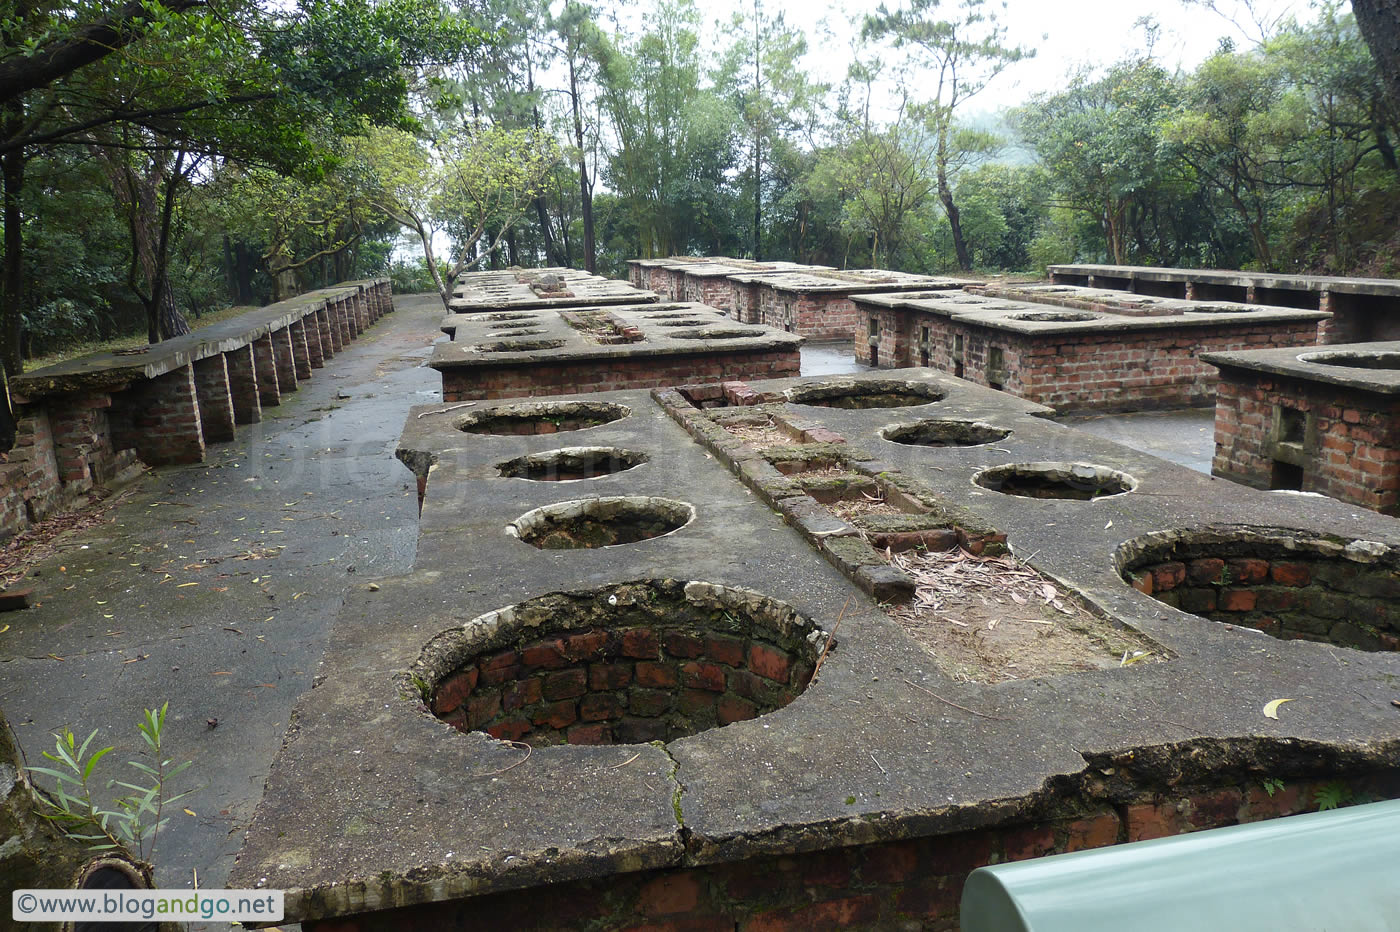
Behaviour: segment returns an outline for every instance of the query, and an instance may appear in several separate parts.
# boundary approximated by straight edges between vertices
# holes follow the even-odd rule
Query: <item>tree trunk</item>
[[[938,174],[938,192],[949,223],[959,268],[964,271],[970,270],[972,266],[970,256],[960,222],[960,213],[953,199],[952,193],[947,183],[945,174],[940,167]]]
[[[596,273],[596,252],[591,184],[588,174],[576,70],[573,54],[569,59],[570,94],[572,106],[576,145],[578,150],[578,165],[584,235],[583,250],[584,267],[587,272]]]
[[[1400,108],[1400,0],[1353,0],[1352,7],[1358,26],[1375,61],[1380,74],[1394,105]]]
[[[23,288],[23,235],[20,194],[23,183],[25,156],[21,149],[4,154],[0,162],[0,196],[3,200],[4,255],[3,268],[0,272],[0,452],[9,451],[14,445],[17,429],[17,421],[8,387],[8,375],[23,372],[20,340],[22,319],[20,305]]]

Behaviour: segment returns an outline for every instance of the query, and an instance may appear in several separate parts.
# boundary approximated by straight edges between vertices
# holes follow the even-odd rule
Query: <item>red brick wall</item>
[[[228,369],[225,356],[220,354],[193,363],[201,425],[206,442],[233,440],[235,433],[235,418]]]
[[[805,336],[815,342],[845,342],[850,340],[860,317],[848,296],[839,294],[781,292],[768,284],[757,287],[759,323]]]
[[[419,930],[626,930],[630,932],[810,932],[915,928],[931,932],[956,931],[962,887],[968,874],[976,867],[1268,819],[1313,809],[1321,782],[1296,782],[1279,786],[1271,795],[1255,783],[1176,793],[1175,797],[1145,796],[1116,805],[1087,805],[1081,812],[1038,822],[828,850],[755,858],[735,863],[642,872],[370,913],[344,919],[302,922],[306,932],[415,932]],[[1339,782],[1354,793],[1393,797],[1399,789],[1394,773]]]
[[[1335,386],[1230,369],[1225,371],[1217,389],[1213,473],[1258,488],[1271,487],[1275,460],[1272,450],[1275,406],[1314,418],[1314,444],[1306,452],[1302,488],[1391,515],[1400,514],[1400,401],[1346,390]]]
[[[15,447],[9,451],[8,462],[0,465],[0,524],[0,531],[12,533],[45,516],[58,503],[59,473],[50,421],[45,408],[27,406],[18,412]]]
[[[443,401],[448,402],[528,396],[584,393],[640,388],[655,388],[700,381],[751,380],[792,377],[800,374],[800,353],[794,349],[783,351],[713,353],[695,356],[684,355],[622,358],[586,362],[581,364],[540,363],[473,369],[442,369]]]
[[[193,367],[187,365],[153,379],[135,384],[113,398],[113,443],[118,449],[135,448],[143,461],[150,466],[203,461],[205,451]]]
[[[988,328],[942,316],[905,310],[896,313],[906,318],[912,336],[903,340],[882,320],[880,366],[898,367],[918,365],[918,335],[922,326],[930,327],[930,365],[985,386],[998,381],[1004,391],[1056,408],[1059,412],[1163,409],[1204,405],[1212,402],[1218,371],[1198,359],[1199,352],[1311,345],[1317,333],[1312,322],[1242,323],[1236,326],[1186,326],[1123,332],[1088,331],[1035,336]],[[989,370],[997,350],[1002,356],[1003,379],[990,378]],[[956,341],[960,335],[963,344],[961,373],[955,368]],[[860,315],[865,329],[871,316],[868,311]],[[886,359],[885,346],[897,347]],[[857,354],[863,340],[857,339]]]

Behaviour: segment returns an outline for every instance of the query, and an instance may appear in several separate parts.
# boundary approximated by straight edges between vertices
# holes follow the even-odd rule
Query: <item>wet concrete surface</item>
[[[812,376],[846,374],[870,371],[871,367],[856,361],[852,345],[848,343],[824,343],[814,344],[808,343],[801,346],[801,376]]]
[[[1056,420],[1067,426],[1209,475],[1214,448],[1214,408],[1193,408],[1183,410],[1061,418]]]
[[[312,685],[331,624],[349,590],[412,568],[418,532],[414,478],[392,455],[409,406],[441,399],[439,375],[425,366],[443,309],[435,297],[399,296],[390,313],[249,427],[240,427],[236,441],[213,446],[203,464],[152,470],[129,491],[106,525],[74,535],[30,574],[38,605],[4,616],[9,628],[0,638],[0,702],[31,765],[53,744],[52,732],[69,727],[82,738],[99,728],[96,746],[117,745],[99,767],[99,782],[136,777],[125,765],[141,748],[136,726],[144,709],[170,702],[165,741],[168,756],[195,762],[174,788],[195,790],[172,811],[154,854],[159,887],[182,888],[223,886],[297,697]]]

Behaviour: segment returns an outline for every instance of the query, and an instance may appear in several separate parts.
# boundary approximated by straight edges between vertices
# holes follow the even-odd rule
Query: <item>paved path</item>
[[[0,701],[31,764],[53,743],[49,733],[67,726],[84,737],[95,728],[118,749],[103,762],[109,778],[131,779],[124,764],[140,746],[135,726],[144,709],[169,700],[168,751],[195,764],[186,774],[198,790],[176,808],[155,854],[160,887],[190,887],[197,869],[201,887],[223,886],[297,696],[310,687],[334,617],[348,588],[411,569],[417,537],[415,482],[393,454],[409,405],[441,400],[439,375],[424,367],[443,310],[435,297],[399,297],[396,311],[381,320],[276,408],[265,409],[263,423],[240,429],[236,441],[214,446],[204,464],[157,470],[144,477],[107,524],[65,540],[59,554],[34,571],[37,607],[0,618]]]

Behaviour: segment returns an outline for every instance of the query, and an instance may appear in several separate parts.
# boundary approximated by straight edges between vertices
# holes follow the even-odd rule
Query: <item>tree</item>
[[[923,103],[926,122],[935,140],[934,165],[938,195],[948,220],[960,268],[971,269],[971,256],[961,228],[959,213],[952,189],[961,158],[955,139],[955,119],[958,109],[974,97],[1009,64],[1033,56],[1033,50],[1005,45],[1005,27],[998,25],[994,14],[986,9],[987,0],[961,0],[955,18],[940,19],[935,15],[941,0],[911,0],[908,6],[891,11],[882,3],[875,14],[866,17],[861,33],[868,38],[888,38],[896,48],[909,51],[911,65],[919,70],[921,84],[932,74],[933,96]]]
[[[1384,79],[1393,105],[1400,108],[1400,0],[1352,0],[1352,7],[1359,27]]]

